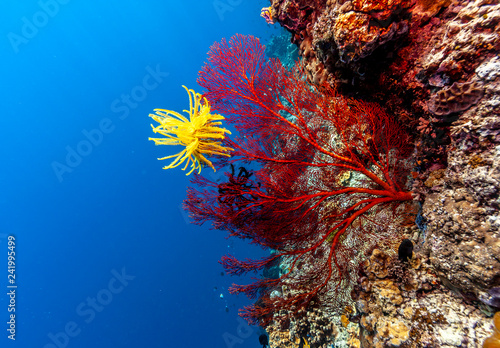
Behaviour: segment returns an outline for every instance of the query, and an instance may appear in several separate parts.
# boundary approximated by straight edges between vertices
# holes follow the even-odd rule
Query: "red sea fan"
[[[258,260],[239,260],[232,256],[223,256],[222,263],[228,273],[238,275],[263,269],[279,261],[282,269],[280,277],[257,279],[250,285],[233,285],[231,293],[245,293],[251,298],[258,298],[256,303],[241,312],[251,323],[264,325],[283,314],[290,315],[314,301],[328,304],[337,310],[349,302],[351,289],[357,278],[357,268],[374,247],[386,248],[398,242],[397,227],[404,219],[407,209],[404,203],[413,200],[407,184],[411,149],[408,137],[399,125],[377,105],[340,96],[327,86],[317,88],[308,84],[298,73],[286,70],[278,60],[266,60],[263,47],[255,37],[237,35],[227,42],[216,43],[210,50],[208,63],[201,69],[199,83],[207,91],[204,95],[218,112],[225,115],[241,136],[225,140],[227,146],[235,149],[229,162],[248,167],[236,173],[234,166],[223,182],[214,182],[200,176],[193,178],[196,188],[189,188],[185,204],[196,224],[212,221],[214,228],[227,230],[231,236],[248,239],[253,243],[273,250],[271,256]],[[249,171],[248,162],[258,169]]]

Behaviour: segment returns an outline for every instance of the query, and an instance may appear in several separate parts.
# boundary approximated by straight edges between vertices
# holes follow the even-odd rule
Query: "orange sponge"
[[[494,330],[492,336],[488,337],[484,342],[483,344],[483,348],[500,348],[500,312],[498,312],[493,316]]]

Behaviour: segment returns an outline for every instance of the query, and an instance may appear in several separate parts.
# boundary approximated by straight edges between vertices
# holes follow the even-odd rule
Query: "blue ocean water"
[[[223,275],[218,261],[223,254],[230,253],[243,257],[254,257],[265,253],[240,241],[226,240],[224,232],[190,224],[181,206],[189,180],[180,169],[161,170],[168,162],[156,160],[176,150],[156,145],[147,138],[153,136],[148,115],[155,107],[181,111],[188,107],[188,98],[181,84],[201,92],[196,83],[197,74],[207,57],[206,53],[214,42],[237,33],[254,35],[266,39],[275,31],[258,14],[269,1],[231,0],[170,1],[94,1],[60,0],[20,1],[6,0],[0,4],[1,62],[0,132],[2,167],[0,177],[0,347],[68,348],[89,347],[258,347],[259,328],[247,326],[237,315],[237,309],[251,302],[246,298],[229,295],[227,289],[233,281],[241,283],[246,280]],[[10,235],[15,238],[15,288],[8,288],[8,243]],[[13,326],[10,314],[15,314]]]

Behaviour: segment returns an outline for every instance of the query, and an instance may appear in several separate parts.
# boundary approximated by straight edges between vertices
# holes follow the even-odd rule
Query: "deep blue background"
[[[182,111],[188,107],[188,98],[181,84],[200,91],[195,79],[213,42],[238,33],[267,38],[273,31],[258,14],[268,1],[233,0],[159,1],[95,1],[59,0],[25,1],[3,0],[0,5],[0,72],[0,156],[2,163],[0,174],[0,347],[71,347],[258,347],[259,329],[240,326],[236,309],[251,302],[245,298],[228,295],[227,288],[233,281],[245,281],[221,275],[220,256],[228,252],[244,257],[254,256],[264,252],[237,241],[226,240],[223,232],[189,224],[180,208],[189,180],[179,168],[166,171],[160,168],[168,163],[155,160],[176,151],[163,146],[155,147],[148,137],[153,136],[148,115],[155,107]],[[7,235],[16,236],[17,254],[16,342],[7,339]],[[149,70],[159,69],[165,76],[133,105],[122,102],[121,97],[139,91]],[[113,270],[123,270],[135,279],[110,299],[105,296]],[[90,315],[80,315],[76,308],[83,303],[88,313],[87,299],[98,296],[109,303],[88,322]],[[71,172],[55,173],[54,164],[67,165],[68,152],[79,148],[88,153],[79,160],[73,158]],[[85,148],[87,131],[95,134],[101,122],[107,122],[110,132],[94,137],[96,144]],[[68,340],[61,333],[69,322],[76,322],[78,334]],[[214,3],[226,4],[227,12],[217,13]],[[41,4],[47,4],[51,16],[43,15]],[[48,337],[52,333],[59,338],[58,346]],[[26,22],[39,25],[29,29]]]

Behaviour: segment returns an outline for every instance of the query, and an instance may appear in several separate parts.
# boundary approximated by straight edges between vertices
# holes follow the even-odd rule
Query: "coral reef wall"
[[[407,298],[420,303],[421,307],[405,305],[404,296],[394,304],[394,313],[402,313],[402,325],[393,317],[377,324],[368,317],[378,310],[382,300],[371,297],[360,322],[355,330],[337,317],[339,326],[333,331],[358,330],[357,346],[437,346],[476,347],[487,337],[490,324],[478,325],[500,308],[500,96],[500,5],[498,0],[330,0],[326,1],[272,0],[270,8],[272,17],[292,34],[292,42],[298,46],[301,57],[301,66],[310,82],[317,84],[328,83],[341,93],[381,103],[404,123],[415,137],[414,197],[422,206],[419,228],[407,235],[416,242],[416,251],[426,270],[441,287],[438,295],[422,287],[425,281],[419,281]],[[386,278],[368,277],[360,289],[364,301],[377,293],[390,293],[393,287],[401,293],[401,286]],[[454,316],[446,322],[437,317],[429,319],[424,308],[448,302]],[[460,319],[470,322],[461,340],[452,335],[450,325],[460,328]],[[400,332],[386,339],[374,339],[383,325],[387,332]],[[418,327],[410,325],[416,319],[436,323]],[[412,337],[412,329],[422,331],[421,344]],[[449,313],[439,308],[432,313]],[[360,330],[370,337],[361,337]]]

